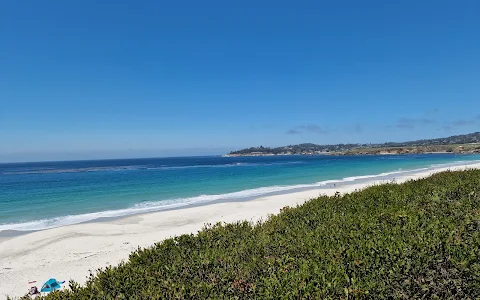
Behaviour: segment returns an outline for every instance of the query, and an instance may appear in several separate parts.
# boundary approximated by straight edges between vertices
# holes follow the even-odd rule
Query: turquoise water
[[[256,157],[193,157],[59,162],[0,164],[0,231],[9,230],[37,230],[73,224],[105,217],[114,217],[219,201],[244,200],[259,196],[325,186],[328,182],[340,182],[362,180],[361,176],[395,172],[402,172],[444,164],[456,164],[467,161],[480,160],[480,155],[429,154],[425,155],[352,156],[278,156]]]

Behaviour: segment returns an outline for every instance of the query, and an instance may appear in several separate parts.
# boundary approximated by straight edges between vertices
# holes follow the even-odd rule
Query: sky
[[[400,141],[447,136],[480,131],[480,0],[333,1],[208,1],[97,1],[24,1],[6,0],[0,2],[0,162],[21,161],[220,154],[230,150],[253,146],[276,146],[308,142],[322,144]]]

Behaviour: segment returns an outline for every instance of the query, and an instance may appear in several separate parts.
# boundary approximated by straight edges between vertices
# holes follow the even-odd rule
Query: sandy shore
[[[187,233],[195,233],[203,227],[205,223],[232,222],[239,220],[257,221],[271,214],[276,214],[284,206],[294,206],[322,194],[332,195],[337,191],[343,193],[363,188],[370,185],[383,183],[387,180],[371,180],[339,186],[264,197],[249,201],[221,203],[132,216],[120,219],[74,225],[34,232],[22,235],[0,239],[0,297],[25,295],[29,286],[27,282],[36,280],[38,286],[52,277],[62,281],[72,279],[81,283],[85,282],[90,270],[95,270],[128,258],[129,253],[140,247],[146,247],[166,238]],[[448,170],[461,170],[466,168],[480,168],[480,163],[471,163],[466,166],[440,167],[434,170],[416,172],[396,177],[395,181],[399,183],[412,179],[429,176],[433,173]]]

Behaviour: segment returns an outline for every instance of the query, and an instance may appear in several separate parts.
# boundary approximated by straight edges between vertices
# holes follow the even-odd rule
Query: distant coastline
[[[235,154],[226,154],[222,157],[231,157],[254,156],[299,156],[326,155],[335,156],[358,155],[400,155],[423,154],[480,154],[480,144],[475,145],[462,145],[454,149],[450,147],[444,147],[447,149],[441,149],[435,150],[419,148],[381,148],[363,149],[361,148],[348,151],[336,152],[318,152],[290,153],[282,153],[278,154],[272,153],[257,153]]]
[[[446,153],[461,154],[480,154],[480,132],[453,136],[444,138],[420,140],[398,143],[368,144],[351,144],[319,145],[309,143],[272,148],[260,146],[261,147],[253,147],[231,152],[223,156],[226,157],[251,156],[272,156],[295,155],[391,155],[414,154],[442,154]]]

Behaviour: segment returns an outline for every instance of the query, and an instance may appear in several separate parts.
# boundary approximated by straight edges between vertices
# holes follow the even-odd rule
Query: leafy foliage
[[[286,207],[278,214],[261,223],[253,224],[246,222],[208,226],[195,235],[184,235],[168,239],[149,248],[139,249],[130,255],[128,262],[98,271],[83,287],[71,281],[69,290],[51,293],[45,299],[278,299],[366,299],[370,298],[387,299],[434,298],[449,299],[480,298],[480,169],[460,172],[447,172],[399,185],[391,184],[371,187],[351,194],[319,197],[294,208]]]

